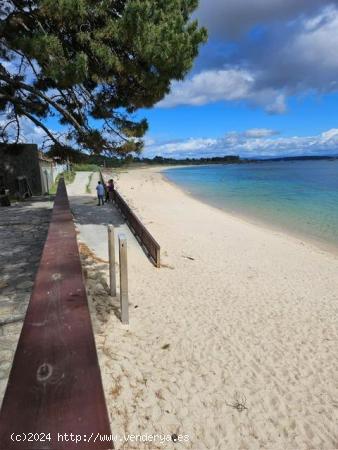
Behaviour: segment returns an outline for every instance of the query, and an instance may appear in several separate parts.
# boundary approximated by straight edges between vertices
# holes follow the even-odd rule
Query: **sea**
[[[236,164],[177,167],[168,169],[164,173],[169,180],[200,200],[234,215],[240,216],[259,224],[266,225],[304,239],[308,239],[322,247],[338,252],[338,160],[295,160],[291,161],[265,161]]]

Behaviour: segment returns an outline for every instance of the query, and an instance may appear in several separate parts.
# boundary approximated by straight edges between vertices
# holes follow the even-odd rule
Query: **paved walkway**
[[[102,206],[97,206],[96,193],[95,188],[99,179],[98,173],[84,172],[77,172],[74,182],[67,186],[67,190],[71,207],[79,234],[79,240],[83,242],[94,252],[96,256],[108,262],[107,224],[113,224],[115,228],[116,249],[118,242],[118,234],[122,233],[126,235],[128,242],[128,249],[134,260],[140,258],[144,261],[146,257],[137,241],[117,209],[109,203],[106,203]],[[91,179],[90,185],[91,193],[86,192],[86,186]]]
[[[0,277],[0,402],[1,404],[18,339],[21,331],[23,320],[30,297],[34,280],[47,234],[53,202],[46,200],[40,200],[15,204],[10,207],[0,208],[0,258],[1,262]]]

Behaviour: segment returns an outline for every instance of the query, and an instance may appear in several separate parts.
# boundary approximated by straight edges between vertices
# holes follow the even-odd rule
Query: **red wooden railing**
[[[139,219],[116,189],[114,191],[114,201],[116,205],[121,212],[125,219],[129,227],[137,239],[140,244],[144,249],[153,263],[156,267],[160,268],[160,246]],[[106,188],[107,181],[107,176],[100,170],[100,177],[103,184]]]

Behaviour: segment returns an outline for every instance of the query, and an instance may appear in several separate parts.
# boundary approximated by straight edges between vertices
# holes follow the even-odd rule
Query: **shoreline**
[[[338,447],[338,436],[336,425],[338,418],[338,366],[336,355],[338,346],[337,307],[338,279],[338,260],[330,253],[320,251],[289,236],[259,227],[187,195],[177,186],[166,181],[158,167],[119,173],[116,182],[118,190],[161,246],[161,268],[157,269],[147,259],[133,235],[128,235],[129,326],[122,325],[119,319],[119,298],[109,298],[106,283],[109,278],[108,265],[87,260],[88,289],[104,389],[113,432],[118,434],[187,435],[190,440],[180,444],[181,449],[200,450],[233,449],[305,450],[310,449],[331,450]],[[105,230],[102,218],[98,220],[95,256],[107,260],[106,245],[102,246],[102,234]],[[162,444],[147,443],[142,448],[151,450],[163,448]],[[168,441],[166,448],[174,450],[178,445]],[[125,224],[118,220],[116,230],[117,234]],[[139,445],[130,445],[130,449],[140,449]]]
[[[279,226],[276,224],[266,221],[245,213],[245,212],[234,211],[234,212],[216,205],[212,204],[207,201],[200,198],[168,178],[164,172],[173,167],[167,166],[157,172],[162,175],[163,180],[179,190],[185,195],[190,197],[202,204],[220,211],[234,219],[237,219],[246,223],[263,229],[268,232],[272,232],[281,235],[285,235],[290,238],[295,240],[302,245],[307,245],[316,250],[331,254],[338,258],[338,245],[331,244],[326,241],[295,231],[281,225]],[[186,166],[179,166],[183,168]]]

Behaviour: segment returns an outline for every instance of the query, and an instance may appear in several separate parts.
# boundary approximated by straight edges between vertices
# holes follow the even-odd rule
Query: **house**
[[[11,195],[19,194],[23,196],[30,195],[40,195],[49,193],[50,188],[58,173],[65,170],[64,166],[60,166],[52,159],[46,157],[38,148],[36,144],[0,144],[0,189],[3,188],[9,189]]]

